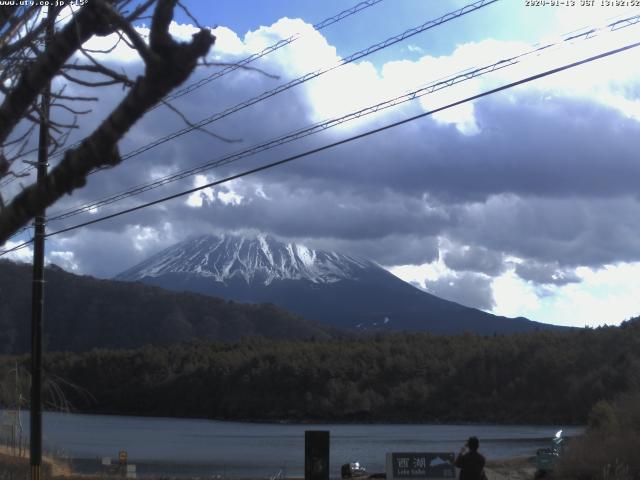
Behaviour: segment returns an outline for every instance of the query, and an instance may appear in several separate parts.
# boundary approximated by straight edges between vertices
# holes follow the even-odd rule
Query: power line
[[[14,238],[19,236],[25,232],[33,227],[33,225],[29,225],[22,227],[19,229],[17,231],[7,238],[6,242],[7,242]]]
[[[234,113],[249,107],[317,77],[391,46],[416,35],[497,2],[500,0],[476,0],[476,1],[439,17],[428,21],[416,27],[411,28],[397,35],[390,37],[383,41],[356,52],[340,60],[331,66],[313,71],[270,90],[266,91],[259,95],[208,117],[195,124],[169,134],[129,152],[121,157],[121,162],[143,153],[155,147],[210,124]],[[79,142],[51,156],[54,157],[80,144]],[[96,168],[90,174],[101,170]]]
[[[279,41],[265,48],[259,52],[253,54],[206,77],[164,97],[163,101],[170,101],[192,92],[209,83],[249,64],[275,51],[292,43],[304,35],[297,33],[287,38]],[[383,1],[384,0],[365,0],[348,9],[344,10],[313,25],[314,30],[319,31],[344,19]],[[83,140],[81,140],[50,156],[54,158],[58,157],[62,155],[68,150],[79,146]],[[0,188],[14,182],[15,176],[0,183]],[[17,174],[20,175],[27,173],[36,167],[29,166]],[[29,154],[37,151],[37,149],[32,149],[22,154],[23,157]],[[159,103],[149,109],[149,112],[163,104]],[[57,23],[64,20],[74,14],[72,13],[61,19],[56,22]]]
[[[144,183],[121,192],[66,211],[59,214],[55,214],[49,218],[49,222],[65,219],[119,201],[191,176],[201,172],[225,165],[328,129],[343,123],[396,106],[468,80],[520,63],[523,58],[547,50],[551,47],[560,45],[566,42],[572,42],[579,38],[586,39],[594,38],[594,28],[577,36],[573,31],[569,37],[553,43],[547,43],[515,56],[478,68],[465,70],[461,73],[435,81],[417,89],[354,112],[318,123],[232,154],[210,161],[199,166],[188,169],[163,177],[152,182]],[[634,25],[640,21],[640,15],[619,21],[626,26]]]
[[[204,85],[209,83],[258,59],[294,42],[302,36],[299,32],[285,39],[281,40],[246,58],[185,87],[165,97],[164,101],[170,101],[192,92]],[[382,1],[383,0],[368,0],[359,3],[356,5],[322,21],[313,25],[313,28],[317,31],[321,30]],[[152,110],[161,105],[157,104]]]
[[[4,256],[5,255],[22,249],[33,243],[33,237],[32,239],[17,245],[11,248],[6,250],[0,251],[0,256]]]
[[[46,234],[46,237],[54,236],[117,217],[187,195],[256,173],[263,171],[345,144],[391,129],[480,98],[505,90],[554,74],[640,46],[640,41],[595,55],[582,60],[544,71],[504,85],[480,93],[429,111],[374,129],[316,148],[273,162],[194,188],[164,197],[160,199],[130,208]],[[9,250],[0,252],[1,256],[29,245],[32,241],[28,241]]]
[[[335,69],[352,62],[430,29],[494,3],[500,0],[477,0],[458,9],[403,32],[342,59],[332,66],[309,73],[251,99],[212,116],[194,125],[173,133],[126,154],[122,157],[122,161],[142,153],[161,144],[227,116],[235,112],[248,107]],[[368,6],[370,2],[363,2],[354,7],[324,21],[320,24],[323,28],[344,18]],[[51,156],[62,154],[72,146]],[[382,0],[377,0],[370,5],[377,3]],[[12,178],[6,183],[11,183]],[[101,169],[89,173],[95,173]],[[26,171],[30,170],[30,166]]]
[[[333,65],[310,72],[277,87],[266,91],[257,96],[216,113],[192,125],[185,127],[146,144],[121,156],[121,162],[129,159],[167,142],[217,121],[239,111],[249,107],[336,69],[384,49],[423,32],[475,11],[499,1],[500,0],[476,0],[476,1],[439,17],[428,21],[416,27],[411,28],[399,34],[361,50],[341,59]],[[81,143],[81,141],[60,152],[59,155]],[[88,174],[94,173],[103,169],[96,169]]]
[[[497,2],[498,0],[478,0],[457,10],[448,13],[442,16],[424,23],[350,55],[341,59],[333,65],[310,72],[275,88],[264,92],[259,95],[210,116],[194,124],[169,134],[134,150],[122,156],[121,160],[124,161],[145,152],[162,144],[217,121],[239,111],[249,107],[322,75],[407,39],[428,30]]]

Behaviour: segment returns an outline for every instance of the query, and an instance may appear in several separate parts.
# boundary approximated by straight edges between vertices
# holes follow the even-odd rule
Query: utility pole
[[[30,424],[30,452],[31,480],[41,480],[42,446],[42,339],[44,292],[45,211],[44,208],[35,215],[32,293],[31,346],[31,381]],[[51,82],[48,82],[41,95],[38,154],[37,165],[37,186],[42,188],[48,169],[49,125],[49,117],[51,90]],[[47,16],[47,26],[45,36],[45,49],[49,47],[49,40],[53,33],[54,19],[50,6]]]

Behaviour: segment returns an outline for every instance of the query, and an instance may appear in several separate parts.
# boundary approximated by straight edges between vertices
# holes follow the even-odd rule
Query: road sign
[[[420,480],[443,479],[455,479],[456,473],[454,462],[455,462],[455,454],[450,452],[395,452],[386,454],[386,468],[387,480]]]

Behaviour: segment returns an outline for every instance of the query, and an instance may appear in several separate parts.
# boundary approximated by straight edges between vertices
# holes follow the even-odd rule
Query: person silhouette
[[[457,456],[454,465],[460,469],[459,480],[486,480],[486,476],[484,472],[485,461],[485,457],[478,452],[479,444],[478,437],[472,436],[467,441]]]

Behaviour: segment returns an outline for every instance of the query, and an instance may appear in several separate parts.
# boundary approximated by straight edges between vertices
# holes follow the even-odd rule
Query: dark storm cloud
[[[198,208],[189,207],[182,201],[176,208],[176,215],[195,220],[209,220],[216,225],[232,229],[255,228],[268,231],[283,237],[330,237],[351,241],[362,241],[377,240],[390,235],[412,235],[418,232],[423,236],[435,235],[451,222],[447,213],[439,209],[429,210],[422,200],[389,192],[383,192],[374,200],[363,202],[361,196],[350,191],[332,192],[314,192],[306,188],[297,188],[282,184],[263,186],[267,199],[239,187],[234,191],[247,195],[240,205],[224,205],[218,200],[211,205]]]
[[[458,248],[448,251],[443,257],[444,263],[448,268],[458,271],[469,271],[487,274],[493,276],[503,273],[506,267],[504,263],[504,259],[501,253],[490,251],[485,248],[468,248],[466,249]]]
[[[179,171],[187,170],[249,148],[299,126],[300,121],[307,122],[299,114],[303,107],[290,107],[299,103],[299,97],[292,98],[293,92],[285,92],[278,97],[278,101],[269,100],[198,129],[194,129],[167,142],[162,143],[123,161],[117,168],[91,175],[85,188],[75,191],[71,197],[65,197],[56,207],[56,211],[100,199],[121,191],[126,191],[139,184],[148,183]],[[281,83],[256,72],[239,72],[224,78],[230,81],[217,81],[191,94],[170,102],[192,122],[200,122]],[[119,144],[120,155],[127,157],[141,147],[188,128],[182,118],[164,105],[147,114],[125,137]],[[122,95],[112,89],[101,95],[105,100],[95,105],[95,115],[89,118],[103,118]],[[97,123],[93,122],[83,122],[75,138],[84,138]],[[213,72],[201,69],[188,83],[194,83]],[[191,186],[188,181],[162,188],[163,193],[177,185],[187,189]],[[159,190],[140,198],[157,199]],[[234,141],[228,142],[215,138],[206,131]],[[251,165],[251,159],[244,159],[240,166]],[[274,158],[272,154],[262,154],[262,159]],[[207,88],[212,89],[213,93],[207,92]]]
[[[630,165],[627,142],[614,147],[618,149],[615,168],[610,160],[582,158],[580,166],[575,157],[550,159],[532,144],[525,147],[514,141],[510,166],[506,155],[508,134],[504,134],[500,151],[491,156],[479,137],[464,138],[452,128],[427,122],[419,127],[403,130],[393,143],[404,147],[395,157],[382,137],[371,142],[305,160],[293,168],[287,166],[261,176],[245,178],[247,201],[238,206],[216,205],[212,208],[187,208],[180,199],[138,216],[146,226],[165,221],[182,225],[184,232],[209,224],[211,228],[259,228],[287,237],[326,237],[372,241],[391,235],[453,235],[459,243],[544,261],[555,260],[572,265],[598,265],[604,262],[637,259],[638,203],[634,196],[619,197],[629,190],[636,166]],[[101,175],[109,181],[90,183],[92,195],[97,191],[112,192],[159,166],[141,157]],[[181,149],[171,157],[180,167],[193,164],[196,150],[210,151],[193,136],[194,141],[179,143]],[[193,185],[188,180],[139,198],[147,199]],[[402,256],[406,249],[399,248],[393,259],[399,264],[415,263],[415,255]],[[498,264],[491,263],[468,268],[487,273],[500,271]],[[257,197],[250,191],[255,182],[261,183],[270,200]],[[460,259],[451,254],[446,261],[451,268],[463,269]],[[390,265],[389,255],[376,255],[372,259]],[[471,143],[479,143],[475,159],[468,153]],[[547,127],[551,130],[563,123],[559,118],[555,126],[550,118]],[[456,158],[452,149],[461,143],[460,157]],[[112,222],[113,228],[131,221]],[[574,144],[582,142],[576,138],[564,141]],[[509,128],[509,122],[505,120],[499,128]],[[277,152],[263,158],[275,160]],[[628,119],[618,119],[621,124],[628,126]],[[231,146],[222,143],[221,151]],[[612,231],[621,233],[609,238]],[[592,137],[598,133],[594,126]]]
[[[147,249],[138,249],[134,237],[139,232],[129,229],[121,232],[92,231],[88,230],[79,231],[62,241],[52,241],[49,245],[49,251],[73,252],[73,261],[77,263],[80,271],[78,272],[104,278],[112,277],[130,266],[140,262],[156,251],[175,241],[162,242],[162,238],[147,244]]]
[[[521,198],[514,195],[508,195],[494,198],[484,204],[472,205],[466,208],[466,212],[460,216],[457,226],[449,231],[451,236],[461,242],[474,242],[496,251],[508,252],[519,257],[544,263],[556,262],[562,267],[575,267],[581,265],[596,267],[621,261],[635,262],[640,259],[640,204],[635,197],[595,198]]]
[[[453,276],[445,276],[433,281],[425,281],[425,290],[435,295],[464,305],[486,310],[491,310],[495,305],[491,284],[491,278],[480,274],[470,273],[464,273]]]
[[[439,255],[438,241],[436,237],[406,235],[391,235],[377,239],[360,240],[328,239],[300,239],[302,244],[307,244],[314,247],[326,250],[343,252],[372,260],[383,266],[392,266],[402,264],[420,264],[429,263],[438,259]]]
[[[448,203],[483,201],[490,195],[512,192],[519,195],[567,196],[572,195],[605,196],[635,192],[633,178],[640,173],[640,165],[633,161],[636,146],[631,139],[640,137],[640,124],[615,111],[589,102],[560,98],[542,101],[539,94],[524,92],[515,103],[496,97],[476,103],[476,119],[483,133],[468,137],[461,135],[453,125],[442,125],[428,119],[350,144],[270,172],[264,175],[270,181],[294,184],[302,181],[312,189],[333,191],[360,186],[363,195],[374,196],[379,189],[391,189],[407,195],[421,195],[425,192]],[[109,188],[131,186],[131,179],[149,180],[152,171],[173,166],[183,170],[310,123],[311,110],[302,87],[298,87],[206,127],[226,137],[241,139],[242,143],[224,144],[197,130],[130,160],[110,173]],[[175,104],[193,120],[202,119],[287,80],[286,75],[278,82],[254,72],[241,72],[239,80],[215,82],[210,95],[202,91],[180,98]],[[184,127],[182,120],[163,107],[153,112],[122,142],[121,151],[126,154],[134,147]],[[321,144],[317,136],[279,150],[280,155],[260,155],[263,159],[278,158]],[[345,133],[332,131],[321,137],[325,143],[343,137]],[[93,195],[111,192],[94,181],[90,190]],[[417,105],[410,105],[402,110],[408,113],[417,111]],[[86,197],[81,193],[76,193],[76,201]]]
[[[516,274],[524,280],[531,281],[537,284],[550,284],[559,286],[571,283],[576,283],[580,282],[580,278],[576,275],[575,271],[568,269],[561,269],[557,263],[545,264],[530,261],[528,262],[516,265],[515,270]]]
[[[640,173],[640,164],[634,159],[640,136],[640,123],[611,108],[584,100],[556,97],[545,99],[535,92],[519,92],[514,103],[499,95],[477,102],[475,108],[477,122],[482,130],[480,134],[465,137],[452,125],[441,125],[430,119],[424,119],[410,125],[391,130],[332,152],[330,161],[300,163],[275,173],[287,178],[302,178],[309,175],[335,185],[365,178],[371,188],[390,188],[413,194],[421,194],[425,192],[448,203],[482,202],[492,195],[512,192],[518,195],[565,197],[575,196],[602,197],[637,193],[634,180]]]
[[[72,248],[83,271],[99,274],[116,273],[161,248],[192,234],[252,228],[324,248],[334,248],[367,257],[384,265],[421,264],[438,258],[438,236],[449,238],[457,245],[469,245],[469,251],[451,250],[443,257],[446,266],[461,273],[428,286],[463,303],[490,308],[493,303],[488,277],[504,272],[504,256],[517,255],[533,265],[559,265],[555,272],[578,265],[597,266],[618,261],[640,260],[640,209],[637,197],[639,122],[611,108],[583,99],[547,95],[534,89],[520,89],[509,98],[500,94],[475,103],[475,117],[481,133],[465,137],[454,127],[428,118],[235,182],[230,188],[244,198],[239,205],[224,205],[219,199],[202,207],[188,207],[183,198],[70,233],[60,249]],[[124,162],[121,166],[91,176],[87,186],[55,207],[55,211],[109,195],[162,176],[215,159],[318,121],[305,89],[314,87],[312,83],[283,93],[206,127],[219,135],[242,140],[239,144],[222,142],[202,132],[192,132]],[[278,81],[256,72],[239,71],[177,100],[174,105],[195,122],[292,79],[281,66],[265,61],[258,66],[281,77]],[[415,102],[358,124],[335,129],[208,173],[217,178],[334,141],[421,111]],[[178,116],[163,107],[152,112],[126,136],[119,149],[123,153],[186,126]],[[73,217],[80,221],[193,187],[192,178],[99,210],[95,216]],[[159,239],[142,241],[137,247],[127,238],[138,228],[146,228]],[[96,104],[97,117],[104,116],[120,94],[113,89],[104,93],[109,101]],[[521,266],[521,277],[544,284],[550,277],[541,271]],[[203,69],[190,82],[211,73]]]

